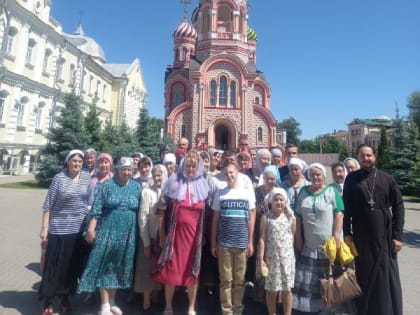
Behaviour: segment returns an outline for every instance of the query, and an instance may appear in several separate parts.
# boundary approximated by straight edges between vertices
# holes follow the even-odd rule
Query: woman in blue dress
[[[93,292],[99,287],[101,306],[98,315],[115,315],[122,314],[121,309],[115,305],[115,295],[117,289],[128,289],[132,287],[137,231],[137,217],[141,196],[141,186],[131,179],[133,164],[133,159],[123,156],[117,164],[114,177],[104,182],[102,186],[97,191],[90,214],[91,219],[86,235],[86,240],[94,244],[85,270],[78,287],[78,292]],[[101,228],[96,233],[95,229],[98,218],[101,220]]]

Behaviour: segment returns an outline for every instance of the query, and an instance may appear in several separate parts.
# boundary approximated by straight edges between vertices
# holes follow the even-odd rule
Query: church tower
[[[270,110],[271,89],[262,72],[257,70],[256,55],[257,34],[248,25],[248,8],[246,0],[201,0],[192,14],[191,22],[185,17],[173,33],[174,43],[174,63],[166,69],[165,82],[165,131],[176,141],[182,137],[188,138],[193,147],[201,148],[212,147],[225,150],[229,149],[270,148],[276,145],[276,122]]]

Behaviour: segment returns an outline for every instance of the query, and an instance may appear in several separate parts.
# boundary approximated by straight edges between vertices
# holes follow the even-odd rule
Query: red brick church
[[[174,56],[173,65],[167,67],[165,78],[165,132],[176,141],[183,136],[189,139],[191,146],[200,148],[213,147],[224,150],[231,149],[270,148],[276,146],[276,121],[270,110],[271,89],[262,72],[257,69],[256,54],[257,34],[248,25],[247,0],[200,0],[199,4],[192,14],[191,25],[186,17],[173,33],[174,43]]]

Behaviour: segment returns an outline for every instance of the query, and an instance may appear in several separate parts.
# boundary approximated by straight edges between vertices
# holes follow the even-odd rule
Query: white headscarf
[[[285,199],[286,205],[285,214],[288,216],[292,217],[295,215],[294,214],[290,206],[289,197],[288,199],[288,194],[285,189],[279,187],[275,187],[265,196],[265,200],[264,201],[267,206],[271,203],[276,195],[280,195]]]
[[[320,163],[311,163],[313,164],[309,165],[308,172],[308,176],[311,177],[311,173],[314,168],[320,169],[322,172],[325,180],[326,176],[326,170],[324,166]]]

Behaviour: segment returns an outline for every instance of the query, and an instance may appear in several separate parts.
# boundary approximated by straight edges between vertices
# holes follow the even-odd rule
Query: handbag
[[[350,268],[344,267],[338,276],[333,276],[333,265],[330,265],[329,272],[328,276],[320,280],[320,284],[321,298],[325,305],[329,307],[340,304],[344,302],[349,301],[353,299],[362,295],[362,291],[360,287],[357,282],[356,276],[354,271]]]

